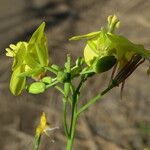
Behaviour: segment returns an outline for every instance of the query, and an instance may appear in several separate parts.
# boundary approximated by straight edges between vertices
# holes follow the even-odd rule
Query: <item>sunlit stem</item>
[[[72,105],[71,120],[69,133],[69,137],[67,137],[67,145],[66,150],[72,150],[73,146],[74,139],[75,135],[76,127],[78,117],[77,113],[78,109],[77,110],[78,99],[80,94],[80,90],[83,84],[86,80],[88,76],[84,75],[81,77],[81,80],[75,91],[73,89],[72,101]]]
[[[64,98],[63,103],[63,120],[64,124],[63,122],[64,126],[65,132],[67,139],[69,136],[69,134],[67,122],[67,99]]]

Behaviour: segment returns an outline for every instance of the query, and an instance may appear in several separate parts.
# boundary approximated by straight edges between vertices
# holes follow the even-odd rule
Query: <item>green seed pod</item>
[[[116,63],[117,60],[116,59],[114,56],[106,56],[104,57],[103,57],[97,60],[93,65],[94,72],[99,73],[101,73],[107,71],[113,67]]]
[[[70,78],[70,73],[66,73],[61,71],[59,71],[57,75],[57,80],[62,83],[67,82]]]
[[[33,94],[37,94],[42,93],[45,91],[46,87],[46,85],[42,82],[35,82],[31,84],[28,88],[28,92]]]
[[[52,82],[52,78],[50,77],[44,77],[44,79],[43,77],[41,81],[45,83],[46,84],[50,84]]]

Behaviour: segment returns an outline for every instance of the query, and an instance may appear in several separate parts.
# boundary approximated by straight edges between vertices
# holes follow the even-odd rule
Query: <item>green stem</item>
[[[57,81],[53,81],[55,82],[50,83],[52,84],[46,85],[46,89],[50,88],[50,87],[54,86],[60,82]]]
[[[73,91],[72,100],[72,108],[71,121],[70,125],[69,136],[67,140],[67,145],[66,150],[72,150],[74,139],[77,120],[78,116],[77,115],[77,106],[78,98],[80,94],[80,89],[84,82],[85,82],[85,78],[81,78],[81,80],[75,91]]]
[[[55,86],[55,87],[61,94],[65,95],[63,89],[58,86]]]
[[[104,95],[114,87],[117,86],[115,84],[111,84],[110,86],[100,93],[98,94],[94,97],[89,100],[85,105],[81,107],[79,111],[77,112],[77,116],[78,116],[83,112],[86,110],[97,101],[100,100],[101,100],[102,96]]]
[[[69,133],[67,123],[67,102],[65,98],[63,101],[63,108],[64,106],[63,111],[63,119],[64,125],[65,133],[68,139],[69,135]]]
[[[73,141],[71,138],[68,138],[67,141],[67,145],[66,150],[71,150],[72,149]]]
[[[74,92],[73,91],[72,102],[72,110],[71,121],[69,133],[69,136],[67,136],[67,145],[66,150],[72,150],[73,146],[74,139],[75,135],[77,120],[80,114],[87,109],[93,104],[97,101],[102,98],[103,94],[104,95],[114,87],[116,86],[115,82],[112,82],[105,90],[98,94],[87,102],[85,105],[80,108],[80,110],[77,109],[78,98],[80,94],[80,89],[81,87],[88,77],[89,76],[82,76],[81,80],[78,86]]]
[[[70,128],[69,132],[69,136],[71,136],[72,132],[73,123],[74,119],[74,116],[76,112],[75,113],[76,109],[75,110],[76,105],[75,107],[76,103],[77,99],[76,101],[77,96],[75,96],[77,95],[73,96],[73,102],[72,107],[71,120]]]
[[[66,150],[72,150],[73,146],[73,144],[75,135],[77,120],[78,116],[76,115],[75,114],[72,122],[72,126],[71,135],[68,137],[67,141],[67,145]]]
[[[50,66],[48,67],[44,67],[45,69],[57,75],[57,73],[58,71]]]
[[[87,102],[84,106],[83,105],[77,113],[78,116],[87,109],[98,100],[102,98],[102,96],[103,95],[99,94],[98,95],[88,101],[88,104]]]
[[[72,131],[72,128],[74,116],[77,111],[77,101],[80,94],[80,89],[82,85],[85,81],[85,79],[81,78],[81,80],[73,95],[73,96],[72,100],[73,98],[72,106],[72,113],[71,120],[70,131],[70,135]]]
[[[40,143],[41,139],[41,135],[35,135],[34,140],[33,149],[31,150],[38,150],[39,148]]]

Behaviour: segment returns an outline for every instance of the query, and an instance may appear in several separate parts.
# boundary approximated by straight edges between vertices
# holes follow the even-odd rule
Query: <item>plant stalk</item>
[[[75,115],[72,122],[72,129],[70,135],[67,140],[67,145],[66,150],[72,150],[74,141],[75,133],[76,129],[77,119],[78,118],[77,115]]]

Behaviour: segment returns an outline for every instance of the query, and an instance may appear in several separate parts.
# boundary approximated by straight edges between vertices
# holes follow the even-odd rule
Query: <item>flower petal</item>
[[[24,72],[25,67],[26,66],[22,65],[20,66],[16,69],[13,71],[10,82],[10,89],[13,95],[17,95],[21,94],[21,93],[25,86],[26,80],[26,78],[25,77],[21,78],[17,76],[22,72]]]
[[[86,34],[78,36],[75,36],[69,39],[70,41],[73,40],[78,40],[87,39],[87,40],[98,36],[100,33],[100,31],[96,31],[98,32],[93,32]]]

